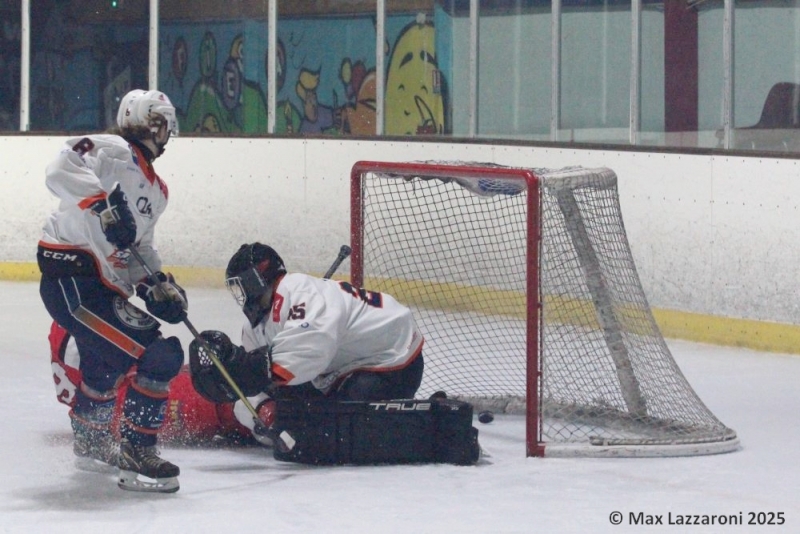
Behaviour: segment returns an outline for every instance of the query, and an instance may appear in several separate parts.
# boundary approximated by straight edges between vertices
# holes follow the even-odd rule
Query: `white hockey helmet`
[[[116,120],[116,124],[121,128],[123,124],[123,118],[127,109],[130,105],[132,101],[140,96],[147,91],[140,89],[134,89],[125,94],[121,99],[118,109]]]
[[[120,128],[131,126],[146,126],[154,135],[158,132],[161,122],[160,115],[166,122],[167,130],[170,135],[178,135],[179,128],[175,109],[170,100],[163,92],[154,90],[146,91],[139,89],[133,89],[122,98],[117,116],[117,123]]]

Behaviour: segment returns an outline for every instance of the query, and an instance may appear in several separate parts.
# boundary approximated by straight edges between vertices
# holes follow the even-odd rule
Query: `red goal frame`
[[[470,178],[488,178],[524,181],[527,191],[526,311],[526,456],[544,456],[544,445],[541,440],[542,422],[539,413],[541,398],[540,384],[541,378],[540,344],[541,314],[542,304],[540,294],[540,258],[541,236],[540,225],[541,203],[540,180],[532,170],[518,168],[464,165],[431,164],[396,162],[358,161],[352,166],[350,199],[351,209],[351,226],[350,245],[352,250],[351,259],[351,284],[362,288],[364,279],[363,220],[363,182],[366,175],[370,173],[413,175],[445,179],[457,177]]]

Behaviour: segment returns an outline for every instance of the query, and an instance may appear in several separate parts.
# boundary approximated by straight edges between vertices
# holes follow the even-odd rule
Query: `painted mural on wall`
[[[371,17],[349,19],[280,20],[278,26],[275,134],[296,134],[371,135],[375,133],[376,81],[374,58],[375,27]],[[161,31],[160,86],[171,98],[179,111],[182,132],[257,134],[267,133],[267,38],[263,23],[246,21],[208,25],[185,24],[165,25]],[[387,18],[385,122],[384,133],[391,135],[440,134],[448,132],[450,127],[445,121],[447,101],[446,84],[436,62],[435,31],[432,21],[424,15]]]
[[[422,134],[441,134],[445,132],[443,84],[441,73],[437,65],[435,43],[435,32],[433,24],[418,19],[403,28],[395,43],[388,65],[388,72],[386,84],[386,112],[385,129],[387,134],[407,135]]]
[[[148,30],[146,24],[88,24],[65,2],[32,5],[32,29],[30,115],[33,131],[99,131],[113,125],[119,98],[131,88],[148,86]],[[275,133],[282,134],[374,135],[376,113],[375,22],[372,16],[293,19],[278,20]],[[164,22],[159,29],[159,88],[170,96],[178,111],[182,133],[266,134],[268,129],[267,104],[268,41],[265,20],[236,20],[200,22]],[[384,134],[409,135],[450,133],[446,71],[437,61],[436,32],[432,17],[424,14],[389,15],[385,25],[385,107]],[[0,127],[18,129],[19,105],[19,67],[19,27],[3,23],[0,44]]]

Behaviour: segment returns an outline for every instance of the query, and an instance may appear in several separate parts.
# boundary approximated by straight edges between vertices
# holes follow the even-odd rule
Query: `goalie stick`
[[[323,277],[325,279],[330,279],[344,260],[351,254],[351,248],[347,245],[342,245],[336,258],[327,271]]]

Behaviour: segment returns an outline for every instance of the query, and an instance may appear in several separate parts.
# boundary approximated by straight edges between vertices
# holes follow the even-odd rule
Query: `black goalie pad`
[[[368,402],[336,401],[326,400],[277,400],[276,420],[272,428],[286,446],[276,447],[274,451],[275,460],[318,465],[345,465],[432,463],[449,463],[459,465],[474,465],[479,458],[478,430],[472,426],[473,407],[468,403],[449,399],[416,400],[410,399]]]

